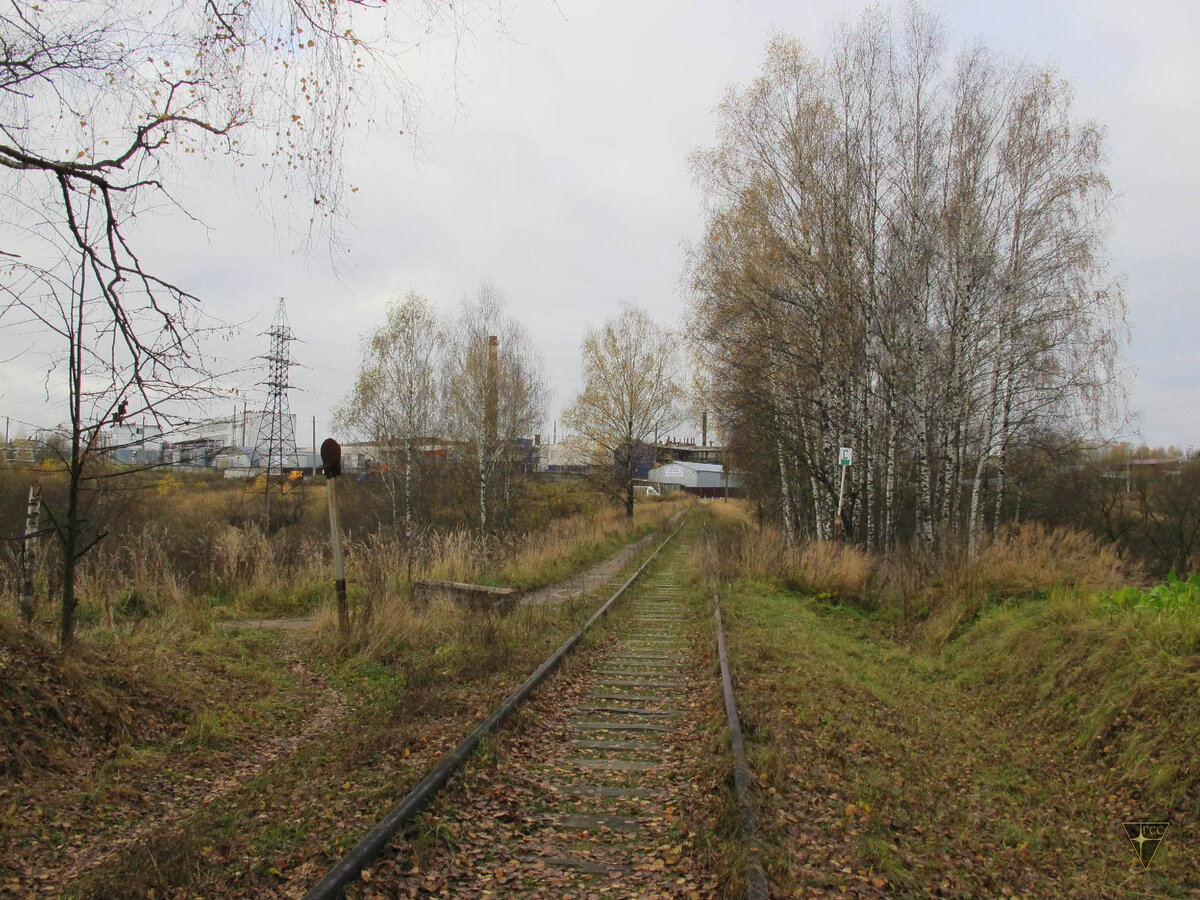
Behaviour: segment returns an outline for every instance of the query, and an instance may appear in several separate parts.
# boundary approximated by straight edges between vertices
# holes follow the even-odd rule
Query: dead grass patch
[[[984,610],[1003,600],[1046,597],[1055,588],[1073,589],[1088,595],[1098,590],[1113,589],[1140,579],[1140,572],[1126,562],[1116,548],[1080,532],[1067,529],[1048,529],[1036,522],[1005,529],[973,559],[952,559],[932,575],[925,593],[925,620],[918,630],[922,639],[934,644],[944,643],[977,619]]]
[[[760,528],[751,525],[745,515],[710,513],[711,507],[704,507],[706,540],[698,550],[695,564],[699,574],[712,580],[725,582],[739,579],[780,582],[804,593],[820,595],[848,602],[867,603],[872,601],[873,576],[879,563],[879,558],[851,545],[815,542],[789,546],[784,543],[781,532],[773,526]]]
[[[877,613],[925,643],[939,645],[960,633],[988,608],[1007,599],[1040,598],[1059,587],[1095,592],[1141,581],[1141,571],[1127,562],[1116,548],[1080,532],[1026,524],[1006,529],[973,559],[950,553],[940,563],[909,549],[883,554],[844,544],[811,542],[788,546],[777,527],[754,527],[745,515],[719,513],[715,504],[704,507],[703,518],[707,539],[696,555],[697,574],[718,583],[742,580],[775,582],[802,593],[834,599]]]

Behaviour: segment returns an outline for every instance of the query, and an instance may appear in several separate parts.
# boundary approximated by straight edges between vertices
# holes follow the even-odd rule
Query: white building
[[[653,467],[648,474],[648,480],[657,487],[660,493],[664,493],[676,490],[683,490],[702,496],[722,496],[726,489],[732,492],[738,490],[743,486],[739,473],[726,471],[720,464],[677,461]]]
[[[538,443],[532,448],[533,462],[536,471],[558,473],[585,473],[589,466],[590,458],[582,442],[574,440],[565,440],[560,442],[547,444]]]
[[[171,437],[176,442],[205,439],[217,442],[219,447],[234,446],[253,450],[263,441],[271,426],[270,411],[244,408],[240,411],[234,410],[231,416],[209,419],[180,426]],[[295,435],[297,427],[296,415],[292,413],[282,425],[283,434]],[[289,466],[293,462],[290,448],[287,452]]]
[[[128,421],[103,427],[98,436],[98,446],[106,451],[110,457],[117,462],[128,465],[153,465],[162,461],[164,440],[162,427],[153,421]]]

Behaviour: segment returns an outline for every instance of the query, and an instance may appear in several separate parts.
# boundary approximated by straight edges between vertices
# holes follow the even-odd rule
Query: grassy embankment
[[[196,597],[161,564],[129,569],[125,587],[106,569],[114,589],[153,599],[136,618],[115,611],[87,616],[76,649],[63,659],[45,638],[17,629],[7,605],[0,619],[0,697],[4,781],[0,790],[0,843],[12,849],[0,864],[0,890],[54,896],[284,896],[308,884],[407,790],[428,766],[581,620],[592,600],[517,610],[509,616],[473,615],[442,602],[417,610],[406,598],[402,552],[378,536],[352,549],[350,578],[356,585],[356,633],[348,646],[340,642],[328,604],[327,573],[316,563],[304,574],[283,570],[282,556],[243,574],[225,590]],[[654,528],[679,508],[674,504],[645,504],[631,525],[607,512],[556,522],[521,542],[479,541],[460,534],[426,542],[414,575],[537,585],[598,559]],[[298,633],[240,627],[242,617],[316,612],[316,625]],[[284,592],[268,583],[273,574],[294,588],[315,584],[305,602],[244,602],[244,597],[281,597]],[[373,597],[370,619],[364,617],[366,591]]]
[[[760,777],[760,822],[771,879],[780,896],[1029,897],[1200,896],[1200,876],[1195,867],[1200,801],[1200,596],[1183,590],[1110,592],[1130,577],[1114,554],[1080,536],[1027,530],[1006,536],[972,562],[923,571],[846,549],[819,546],[783,553],[776,540],[726,516],[699,566],[725,587],[724,596],[752,767]],[[1121,823],[1140,819],[1172,822],[1147,872],[1137,860]]]

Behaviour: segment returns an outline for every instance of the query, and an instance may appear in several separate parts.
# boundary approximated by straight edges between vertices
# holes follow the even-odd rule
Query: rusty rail
[[[765,875],[758,852],[755,815],[751,790],[751,779],[746,761],[744,745],[733,687],[724,634],[719,595],[714,593],[714,612],[722,685],[734,767],[734,781],[739,811],[739,829],[741,839],[746,849],[745,863],[746,893],[747,900],[766,900],[769,896]]]
[[[560,664],[576,647],[584,635],[636,581],[664,547],[671,542],[683,527],[682,522],[647,558],[620,588],[573,634],[511,694],[485,718],[451,751],[435,764],[422,781],[412,790],[304,895],[303,900],[332,900],[341,896],[345,887],[358,879],[359,873],[381,854],[401,827],[411,819],[431,800],[473,753],[483,738],[497,729],[513,712]]]

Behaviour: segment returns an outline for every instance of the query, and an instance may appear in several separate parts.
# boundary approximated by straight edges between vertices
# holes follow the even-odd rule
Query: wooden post
[[[337,608],[339,632],[343,641],[348,641],[350,636],[350,628],[339,510],[337,499],[337,478],[341,473],[341,447],[333,438],[328,438],[322,444],[320,450],[324,473],[327,480],[331,538],[335,571],[335,585],[337,597]]]
[[[327,478],[327,489],[335,578],[339,632],[344,641],[349,640],[350,632],[344,556],[341,537],[340,518],[337,497],[337,478]]]
[[[37,537],[40,530],[40,515],[41,511],[40,486],[31,485],[29,493],[25,531],[22,545],[20,570],[19,615],[23,624],[31,625],[33,618],[34,580],[37,564]]]

